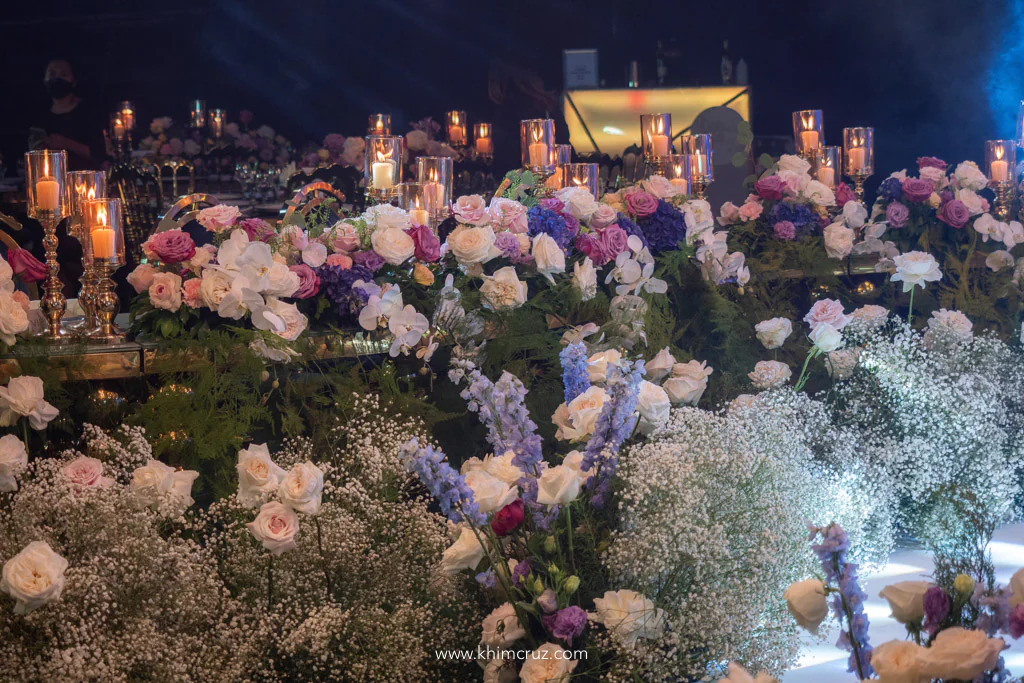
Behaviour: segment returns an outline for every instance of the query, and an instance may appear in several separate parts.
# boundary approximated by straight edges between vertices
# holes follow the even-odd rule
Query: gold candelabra
[[[26,171],[26,187],[28,198],[29,215],[40,222],[44,231],[43,245],[45,249],[47,273],[43,286],[44,292],[40,302],[40,307],[47,321],[46,337],[50,340],[61,340],[65,333],[61,322],[67,305],[59,275],[60,268],[57,256],[58,241],[56,230],[61,220],[68,216],[67,175],[67,157],[64,151],[38,150],[25,153]]]
[[[59,277],[59,263],[57,255],[58,241],[56,229],[61,219],[58,211],[49,211],[37,210],[37,217],[40,221],[44,229],[43,245],[45,249],[46,264],[48,272],[44,285],[44,293],[41,298],[40,307],[47,320],[47,336],[53,339],[60,339],[65,335],[61,323],[67,304],[63,291],[63,285]]]
[[[120,342],[124,340],[124,332],[115,324],[114,320],[119,308],[119,300],[115,291],[115,285],[111,277],[112,273],[122,265],[116,258],[109,259],[97,259],[94,264],[97,287],[95,309],[96,326],[90,337],[107,342]]]
[[[998,220],[1005,223],[1009,220],[1014,199],[1014,183],[1009,181],[992,183],[995,195],[995,207],[994,212]]]
[[[852,173],[848,175],[854,182],[854,189],[857,201],[863,203],[864,199],[864,184],[871,174],[859,173]]]
[[[710,183],[706,176],[697,176],[692,179],[691,188],[692,194],[701,200],[705,200],[707,188],[709,187]]]

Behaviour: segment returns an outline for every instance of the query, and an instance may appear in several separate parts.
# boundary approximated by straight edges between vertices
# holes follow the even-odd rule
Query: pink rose
[[[291,246],[300,251],[304,250],[309,246],[310,242],[309,238],[306,232],[297,226],[291,225],[282,230],[281,235]]]
[[[175,264],[190,260],[196,254],[196,246],[192,238],[186,233],[180,230],[169,230],[154,234],[147,242],[149,251],[153,252],[160,261],[166,264]]]
[[[46,278],[48,271],[47,267],[26,250],[19,248],[13,248],[8,251],[8,261],[14,273],[18,275],[27,282],[39,282]]]
[[[491,202],[488,212],[491,222],[497,225],[496,230],[500,228],[516,234],[524,234],[528,232],[528,223],[526,207],[517,201],[501,197],[495,197]]]
[[[184,282],[183,289],[183,298],[186,305],[190,308],[197,309],[204,306],[200,291],[202,282],[200,278],[192,278]]]
[[[725,226],[734,224],[740,220],[739,209],[733,202],[727,202],[722,205],[718,221],[720,225]]]
[[[343,253],[336,253],[328,256],[325,264],[328,266],[339,267],[343,270],[346,270],[352,267],[354,262],[352,257]]]
[[[360,249],[360,238],[355,226],[349,223],[341,223],[333,232],[333,241],[332,246],[336,252],[352,252]]]
[[[639,218],[643,218],[653,215],[658,207],[658,200],[651,194],[641,190],[630,194],[626,198],[625,202],[628,212]]]
[[[113,478],[103,476],[103,463],[98,459],[85,456],[80,456],[64,466],[61,471],[66,480],[75,487],[80,489],[91,488],[109,488],[114,482]]]
[[[842,208],[847,202],[856,200],[856,196],[854,190],[848,186],[845,182],[841,182],[836,188],[834,193],[836,201],[838,207]]]
[[[30,309],[30,300],[26,292],[17,290],[12,293],[12,297],[21,307],[27,314]]]
[[[182,303],[182,278],[176,274],[159,272],[153,275],[153,279],[148,291],[151,303],[154,307],[171,311],[177,311]]]
[[[964,203],[959,200],[953,199],[942,204],[938,213],[938,218],[952,227],[958,229],[963,227],[970,218],[970,211]]]
[[[613,259],[620,253],[629,249],[627,242],[628,238],[627,233],[616,224],[604,228],[600,233],[600,240],[603,246],[603,250]]]
[[[153,281],[156,270],[151,264],[140,264],[126,278],[127,281],[135,290],[137,294],[149,289]]]
[[[563,214],[566,205],[557,197],[550,197],[539,200],[539,203],[541,207],[557,212],[555,213]]]
[[[839,301],[828,299],[823,299],[816,302],[804,318],[804,321],[808,323],[812,331],[820,324],[828,324],[837,330],[841,330],[848,325],[851,319],[845,314],[843,306]]]
[[[618,212],[611,206],[607,204],[601,203],[591,217],[591,225],[597,229],[603,228],[617,222],[618,218]]]
[[[425,226],[414,226],[404,231],[413,239],[415,250],[414,254],[415,258],[423,262],[436,262],[440,257],[440,242],[438,238],[431,229]]]
[[[755,182],[754,189],[761,198],[769,200],[782,200],[785,184],[782,179],[775,175],[770,175]]]
[[[602,266],[608,263],[612,257],[607,251],[606,246],[596,234],[588,234],[584,233],[579,235],[575,242],[576,248],[590,258],[595,266]]]
[[[763,204],[759,201],[748,201],[741,206],[738,210],[739,219],[745,222],[753,221],[760,217],[763,211]]]
[[[908,201],[916,203],[922,203],[928,200],[934,190],[934,186],[932,182],[923,179],[910,177],[903,180],[902,185],[902,189],[903,195]]]
[[[316,272],[308,266],[303,264],[289,266],[289,269],[298,275],[299,279],[299,287],[292,296],[297,299],[306,299],[314,296],[319,293],[320,285],[320,279]],[[331,257],[328,257],[328,265],[335,265],[330,263]],[[351,259],[348,259],[349,263],[349,267],[351,267]],[[342,256],[337,254],[331,256]]]
[[[227,231],[232,228],[241,216],[241,212],[237,206],[224,205],[222,204],[202,209],[199,213],[197,219],[200,224],[208,230],[215,233],[219,233]]]
[[[246,233],[251,241],[267,242],[274,237],[275,233],[274,229],[265,221],[259,218],[247,218],[240,221],[239,225]]]
[[[465,195],[458,198],[455,203],[453,208],[453,212],[459,222],[479,226],[488,223],[488,217],[486,203],[482,196],[476,194],[474,195]]]

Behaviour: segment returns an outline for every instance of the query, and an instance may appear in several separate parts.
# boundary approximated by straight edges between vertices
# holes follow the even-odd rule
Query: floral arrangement
[[[5,352],[17,343],[19,337],[26,337],[39,332],[45,327],[45,319],[39,309],[31,307],[28,295],[23,291],[16,289],[14,278],[18,276],[26,282],[37,282],[45,278],[46,271],[44,266],[24,249],[11,249],[8,253],[9,262],[0,256],[0,348]]]
[[[299,166],[305,169],[312,169],[317,167],[337,165],[356,168],[361,171],[364,163],[365,143],[365,138],[360,136],[352,136],[348,137],[335,133],[330,133],[325,136],[319,147],[308,149],[301,154]]]
[[[243,109],[239,114],[239,121],[224,124],[222,139],[204,138],[200,131],[175,125],[171,117],[157,117],[150,123],[149,134],[138,141],[139,150],[160,158],[191,160],[199,167],[212,163],[210,171],[233,172],[235,163],[257,163],[266,167],[288,165],[293,153],[292,144],[268,125],[255,126],[253,112]],[[216,149],[218,158],[208,157],[206,153]]]

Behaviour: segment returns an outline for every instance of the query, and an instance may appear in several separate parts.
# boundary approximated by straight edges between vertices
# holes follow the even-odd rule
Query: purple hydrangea
[[[778,202],[771,210],[768,218],[769,224],[773,227],[780,222],[789,222],[793,224],[795,232],[798,236],[804,236],[812,233],[819,225],[818,218],[807,204],[792,204],[785,202]]]
[[[347,315],[357,315],[369,298],[367,294],[363,289],[353,286],[357,281],[370,282],[373,276],[372,272],[364,266],[358,265],[345,269],[340,266],[332,266],[326,265],[318,269],[321,283],[321,291],[335,304],[338,314],[343,317]]]
[[[542,619],[545,628],[555,637],[563,640],[571,647],[573,640],[581,635],[587,624],[588,620],[587,613],[578,606],[573,605],[564,608],[555,613],[546,615]]]
[[[542,233],[550,235],[565,252],[571,243],[574,235],[568,227],[564,218],[554,210],[540,206],[533,206],[527,212],[529,236],[533,237]]]
[[[659,200],[657,208],[654,213],[647,218],[642,220],[643,225],[642,229],[648,245],[653,253],[678,249],[679,243],[685,238],[686,228],[684,216],[670,204],[663,200]]]
[[[617,213],[617,225],[624,230],[628,236],[634,236],[638,237],[646,248],[650,248],[647,238],[640,226],[623,213]]]

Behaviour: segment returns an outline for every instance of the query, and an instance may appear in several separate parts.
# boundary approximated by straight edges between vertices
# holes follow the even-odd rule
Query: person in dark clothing
[[[76,86],[74,73],[69,62],[56,58],[47,65],[44,77],[44,85],[52,100],[49,108],[43,112],[37,125],[30,129],[29,149],[61,149],[67,152],[69,170],[98,170],[105,159],[102,138],[105,121],[75,92]]]
[[[549,118],[554,120],[555,140],[557,144],[567,144],[569,140],[568,130],[563,114],[558,90],[548,90],[537,69],[527,66],[521,66],[506,60],[496,60],[491,66],[488,77],[488,96],[494,112],[493,116],[495,147],[495,167],[504,170],[522,167],[522,162],[519,136],[521,119]]]

